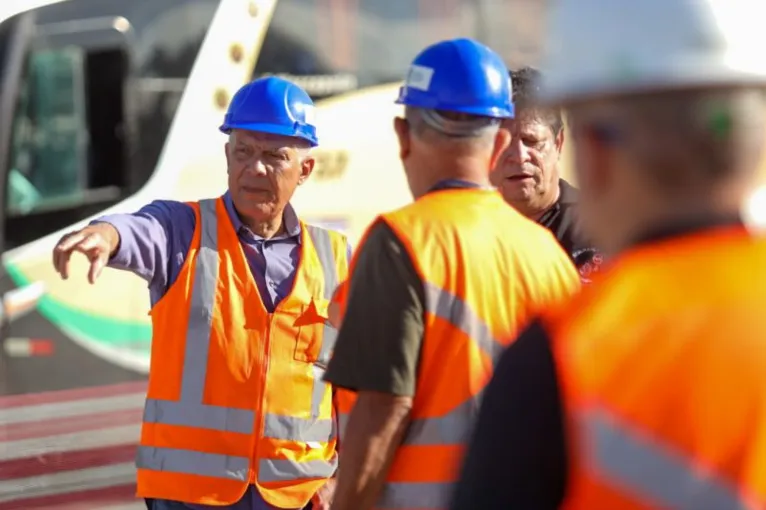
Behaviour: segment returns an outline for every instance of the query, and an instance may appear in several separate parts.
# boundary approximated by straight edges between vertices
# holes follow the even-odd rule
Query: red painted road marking
[[[80,400],[94,398],[99,398],[136,393],[146,394],[147,383],[144,381],[137,381],[105,386],[101,386],[69,390],[45,392],[0,397],[0,410],[12,407],[27,406],[65,401]]]
[[[20,458],[0,463],[0,480],[7,480],[54,474],[63,471],[74,471],[97,466],[103,466],[112,464],[133,462],[135,458],[136,444],[128,444],[109,447],[58,453],[41,456]]]
[[[145,504],[135,497],[135,487],[131,485],[117,486],[62,494],[28,498],[4,503],[0,503],[0,510],[35,510],[50,509],[62,510],[66,509],[89,510],[104,510],[111,504],[129,502],[136,502],[145,508]]]
[[[142,417],[142,409],[136,408],[72,416],[42,421],[27,421],[1,426],[0,441],[14,441],[26,439],[94,430],[140,422]]]
[[[140,509],[141,501],[134,498],[135,484],[134,456],[139,436],[146,382],[138,382],[90,388],[0,398],[0,510],[42,509],[73,510]]]

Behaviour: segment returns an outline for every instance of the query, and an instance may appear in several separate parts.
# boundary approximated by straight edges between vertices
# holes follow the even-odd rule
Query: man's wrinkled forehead
[[[299,149],[309,147],[308,143],[301,139],[294,137],[273,134],[261,132],[233,129],[231,136],[233,141],[239,144],[248,144],[271,149],[277,149],[286,148]]]
[[[533,129],[538,129],[541,127],[547,127],[546,114],[550,113],[546,110],[535,108],[529,108],[527,109],[517,110],[515,117],[510,119],[505,119],[503,122],[503,128],[513,131],[521,131]]]

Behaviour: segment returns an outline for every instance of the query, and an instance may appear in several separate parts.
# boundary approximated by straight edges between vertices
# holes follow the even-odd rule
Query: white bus
[[[400,110],[393,102],[409,62],[426,44],[456,36],[476,37],[500,52],[510,65],[536,64],[543,0],[0,0],[0,242],[0,295],[29,285],[42,293],[37,306],[10,322],[0,319],[0,508],[104,508],[131,500],[134,480],[133,455],[139,429],[151,339],[146,282],[125,272],[105,271],[97,284],[87,285],[85,260],[73,258],[74,281],[62,282],[51,266],[51,249],[61,235],[107,212],[131,212],[153,199],[195,199],[218,195],[225,189],[224,137],[217,131],[230,98],[240,86],[255,77],[279,73],[303,86],[316,101],[320,143],[317,170],[293,202],[304,219],[345,230],[354,241],[375,214],[411,200],[397,154],[391,119]]]

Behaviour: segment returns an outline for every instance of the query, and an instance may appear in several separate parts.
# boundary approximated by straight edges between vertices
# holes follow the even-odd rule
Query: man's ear
[[[500,127],[495,135],[490,163],[490,169],[495,169],[500,159],[505,151],[511,143],[511,135],[509,130]]]
[[[563,147],[565,139],[565,129],[562,127],[559,132],[555,137],[555,143],[556,149],[558,153],[559,158],[561,157],[563,149]]]
[[[298,182],[299,185],[303,184],[310,176],[313,172],[315,165],[315,158],[312,156],[307,156],[302,160],[300,169],[301,171],[300,176]]]
[[[395,117],[393,126],[398,140],[400,151],[400,159],[405,160],[408,156],[411,150],[410,131],[410,126],[406,119],[399,117]]]
[[[576,171],[577,180],[583,187],[587,186],[594,193],[599,194],[610,187],[611,183],[613,162],[612,158],[614,154],[610,145],[604,141],[597,131],[589,128],[583,128],[578,149],[575,153]]]
[[[227,173],[231,172],[230,171],[230,156],[229,149],[230,145],[227,141],[224,146],[225,154],[227,165]]]

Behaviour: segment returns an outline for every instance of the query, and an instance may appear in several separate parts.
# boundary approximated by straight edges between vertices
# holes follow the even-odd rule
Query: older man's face
[[[281,214],[285,206],[291,199],[297,186],[303,183],[313,171],[314,160],[307,155],[308,145],[296,138],[239,130],[234,130],[226,147],[226,153],[228,168],[228,186],[234,203],[239,213],[258,221],[270,220]]]
[[[558,181],[559,177],[558,164],[563,144],[563,132],[555,134],[549,124],[535,111],[522,112],[517,118],[505,121],[502,127],[511,133],[511,142],[490,177],[493,185],[499,189],[506,201],[525,214],[534,212],[538,205],[543,206],[548,204],[550,196],[557,194]]]

